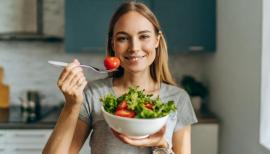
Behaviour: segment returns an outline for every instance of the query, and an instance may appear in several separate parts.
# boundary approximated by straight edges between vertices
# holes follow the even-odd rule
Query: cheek
[[[128,45],[126,44],[114,43],[113,48],[114,51],[119,54],[123,53],[126,49],[127,51]]]
[[[144,44],[143,49],[145,51],[146,51],[148,55],[155,55],[156,48],[155,47],[155,43],[146,43],[148,44]]]

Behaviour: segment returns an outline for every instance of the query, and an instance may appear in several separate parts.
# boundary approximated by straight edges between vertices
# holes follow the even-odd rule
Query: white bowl
[[[116,131],[132,138],[143,138],[155,133],[159,131],[166,123],[169,116],[169,115],[159,118],[147,119],[143,119],[129,118],[117,116],[107,112],[102,106],[101,108],[102,112],[106,122],[107,122],[108,125]]]

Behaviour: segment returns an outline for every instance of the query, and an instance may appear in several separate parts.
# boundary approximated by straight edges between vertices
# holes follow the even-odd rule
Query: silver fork
[[[108,70],[104,69],[101,69],[93,66],[87,65],[86,65],[80,64],[82,65],[78,65],[85,68],[89,68],[93,70],[94,71],[98,72],[99,73],[107,73],[115,71],[117,71],[117,69]],[[68,65],[68,63],[59,61],[48,61],[48,63],[53,65],[58,66],[64,67]]]

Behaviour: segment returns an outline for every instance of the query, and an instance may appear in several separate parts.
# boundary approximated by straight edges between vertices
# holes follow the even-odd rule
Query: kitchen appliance
[[[27,90],[20,98],[21,102],[21,106],[22,116],[25,117],[39,118],[40,117],[41,109],[41,103],[43,96],[41,95],[39,91],[33,90]]]
[[[44,8],[44,0],[5,0],[2,2],[1,0],[0,13],[0,21],[1,19],[0,26],[0,40],[41,40],[55,42],[62,41],[62,38],[56,36],[50,35],[45,35],[44,32],[44,14],[43,16]],[[14,20],[16,20],[16,24],[14,24]]]

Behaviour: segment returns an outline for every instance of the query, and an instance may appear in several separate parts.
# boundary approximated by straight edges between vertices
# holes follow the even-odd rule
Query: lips
[[[141,56],[124,56],[125,59],[131,61],[136,61],[141,59],[147,56],[145,55]]]

